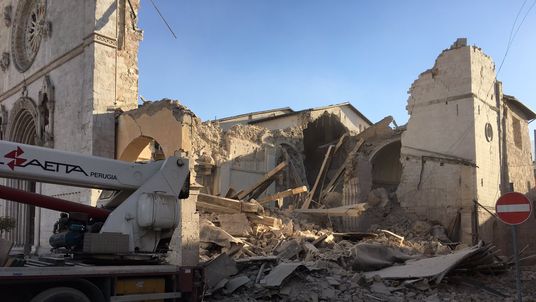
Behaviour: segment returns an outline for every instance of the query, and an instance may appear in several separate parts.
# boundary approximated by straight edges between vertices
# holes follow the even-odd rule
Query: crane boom
[[[0,177],[23,179],[51,183],[83,187],[118,190],[127,189],[137,189],[159,170],[163,163],[162,161],[147,164],[133,163],[99,157],[85,155],[47,148],[4,141],[0,142]]]
[[[66,212],[74,210],[86,213],[90,217],[103,219],[102,225],[98,229],[97,233],[120,233],[128,236],[128,251],[133,252],[155,253],[161,240],[169,240],[180,220],[180,198],[187,198],[189,183],[189,169],[188,160],[184,158],[170,157],[164,160],[145,164],[127,162],[11,142],[0,140],[0,177],[31,180],[40,182],[117,191],[110,197],[100,198],[106,202],[99,204],[107,209],[92,208],[87,206],[78,206],[74,203],[47,196],[14,191],[6,187],[0,187],[0,197],[25,203]],[[74,232],[81,239],[86,229],[83,223],[70,231]]]

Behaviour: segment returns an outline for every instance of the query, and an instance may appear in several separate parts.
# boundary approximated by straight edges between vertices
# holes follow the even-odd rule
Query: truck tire
[[[82,292],[76,289],[68,287],[56,287],[45,290],[34,297],[32,299],[30,302],[91,302],[87,296]]]

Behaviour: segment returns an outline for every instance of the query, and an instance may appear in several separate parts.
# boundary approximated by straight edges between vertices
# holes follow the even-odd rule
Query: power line
[[[150,0],[153,6],[165,24],[175,39],[177,39],[177,37],[176,35],[166,20],[163,16],[162,14],[156,5],[153,0]]]
[[[513,23],[510,33],[505,53],[502,59],[496,74],[496,78],[498,76],[507,57],[512,44],[526,18],[536,3],[536,0],[533,3],[526,12],[522,20],[515,31],[514,33],[514,30],[516,26],[517,21],[526,4],[527,0],[525,0],[519,10]],[[493,83],[488,90],[486,94],[486,100],[494,85]]]
[[[522,20],[515,31],[515,34],[514,31],[515,27],[518,19],[527,1],[528,0],[525,0],[519,10],[513,23],[508,42],[506,50],[498,69],[497,74],[498,75],[501,70],[513,42],[525,20],[528,15],[536,3],[536,0],[533,3],[526,12]]]

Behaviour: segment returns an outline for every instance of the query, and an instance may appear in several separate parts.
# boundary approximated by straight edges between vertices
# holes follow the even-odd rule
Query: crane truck
[[[203,284],[202,270],[198,267],[182,267],[166,264],[165,259],[173,233],[180,221],[180,200],[188,198],[190,181],[188,160],[180,156],[170,157],[164,160],[147,163],[133,163],[0,140],[0,177],[103,190],[95,207],[44,195],[28,192],[5,186],[0,186],[0,198],[26,204],[55,210],[61,213],[49,241],[52,248],[50,254],[36,258],[26,257],[8,267],[0,267],[0,301],[58,302],[77,301],[198,301],[202,292]]]

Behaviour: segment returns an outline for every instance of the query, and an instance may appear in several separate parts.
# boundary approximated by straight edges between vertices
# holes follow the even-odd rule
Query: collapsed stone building
[[[407,125],[399,126],[389,116],[374,125],[349,103],[297,111],[287,108],[248,113],[212,121],[202,122],[186,109],[169,101],[147,104],[141,108],[122,114],[143,116],[141,112],[156,111],[158,106],[182,108],[178,110],[189,117],[188,128],[180,132],[190,137],[188,151],[194,163],[197,182],[202,186],[201,192],[215,195],[228,196],[250,185],[281,162],[288,161],[290,166],[263,194],[269,194],[304,185],[310,189],[314,187],[319,173],[323,173],[320,186],[327,186],[329,192],[314,192],[312,208],[327,208],[345,206],[368,201],[371,191],[383,187],[388,197],[397,200],[404,209],[420,218],[440,224],[449,229],[450,239],[455,242],[474,243],[480,239],[495,242],[507,252],[504,234],[508,229],[493,217],[494,205],[498,197],[512,190],[524,193],[533,198],[534,184],[528,123],[536,118],[536,114],[513,96],[503,94],[501,83],[496,79],[494,62],[477,47],[466,45],[465,39],[459,39],[448,49],[442,52],[431,69],[423,72],[410,88],[407,108],[410,118]],[[358,217],[332,218],[335,228],[342,231],[366,231],[369,226],[366,219]],[[303,196],[287,197],[286,206],[299,207],[304,201]],[[534,240],[527,231],[521,239],[522,244],[533,244]],[[330,146],[335,146],[325,170],[321,171]],[[536,222],[532,217],[522,228],[530,229]],[[154,144],[164,151],[166,137]],[[346,165],[344,177],[340,177],[341,165]],[[169,155],[173,150],[162,152]]]
[[[527,124],[536,118],[536,114],[516,98],[503,94],[501,83],[496,80],[494,62],[477,47],[468,46],[463,38],[440,54],[433,67],[420,75],[410,89],[407,107],[410,118],[408,124],[400,127],[389,117],[374,124],[349,103],[297,111],[287,108],[248,113],[203,123],[194,113],[177,103],[167,100],[137,106],[137,48],[143,32],[136,27],[137,1],[108,1],[69,3],[69,15],[62,14],[66,4],[51,1],[3,0],[0,4],[4,21],[0,29],[1,72],[0,91],[0,135],[2,139],[131,161],[158,159],[181,152],[191,158],[192,171],[200,192],[225,196],[249,186],[284,160],[289,166],[263,193],[267,195],[304,185],[311,189],[318,187],[309,200],[311,208],[333,208],[368,201],[373,191],[399,202],[404,209],[424,219],[437,222],[452,229],[452,240],[470,243],[480,238],[490,241],[500,241],[506,229],[492,217],[494,203],[501,194],[513,190],[533,195],[534,181]],[[15,250],[36,253],[48,250],[48,240],[58,213],[1,200],[0,215],[17,217],[17,228],[5,235],[15,243]],[[195,212],[195,193],[192,198],[183,204],[182,225],[178,228],[182,249],[178,251],[182,263],[195,263],[197,258],[197,234],[199,218]],[[10,185],[43,194],[94,205],[100,191],[21,181],[2,180]],[[335,218],[334,228],[358,231],[367,228],[367,221],[356,217]],[[285,198],[284,206],[301,207],[306,200],[302,194]],[[24,43],[23,32],[31,29],[33,44]],[[536,221],[532,219],[520,228],[531,229]],[[534,242],[531,237],[520,238],[523,243]],[[27,22],[29,17],[39,19],[38,23]]]

